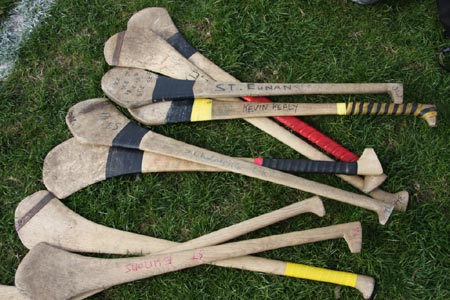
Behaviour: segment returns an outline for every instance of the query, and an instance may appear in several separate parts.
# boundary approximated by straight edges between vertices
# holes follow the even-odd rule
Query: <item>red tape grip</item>
[[[283,117],[274,117],[274,119],[293,130],[308,140],[335,157],[340,160],[346,162],[354,162],[359,159],[358,155],[357,155],[336,142],[327,136],[303,121],[296,117],[290,116],[285,116]],[[248,102],[258,102],[271,103],[272,101],[265,97],[258,97],[246,96],[242,98]]]

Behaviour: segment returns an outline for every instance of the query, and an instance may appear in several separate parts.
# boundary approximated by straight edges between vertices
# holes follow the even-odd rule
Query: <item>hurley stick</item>
[[[144,31],[137,33],[122,33],[115,35],[108,40],[105,45],[104,52],[107,62],[114,65],[118,65],[130,67],[139,67],[152,70],[167,76],[183,79],[211,80],[211,78],[198,68],[194,66],[169,45],[161,38],[150,31]],[[327,156],[271,120],[266,118],[250,118],[245,120],[312,160],[327,160],[332,160]],[[338,175],[342,179],[359,189],[365,192],[371,192],[370,195],[390,204],[394,204],[396,208],[402,211],[406,209],[409,196],[407,192],[403,191],[395,194],[391,194],[375,188],[383,182],[386,176],[370,176],[370,180],[365,182],[362,178],[354,176]]]
[[[343,237],[361,243],[361,228],[359,222],[350,223],[284,234],[196,249],[164,254],[158,254],[119,259],[102,259],[82,256],[56,248],[45,243],[41,243],[31,249],[20,264],[16,272],[15,283],[18,288],[36,300],[60,300],[69,299],[76,296],[109,287],[162,274],[226,259],[243,256],[259,252],[308,243]],[[361,249],[352,249],[355,254]]]
[[[306,200],[300,201],[285,207],[202,236],[185,243],[177,243],[117,230],[88,221],[69,209],[50,192],[42,190],[27,197],[20,202],[15,211],[15,220],[16,230],[23,244],[30,249],[42,241],[70,251],[115,254],[146,254],[171,250],[173,252],[218,244],[286,219],[308,212],[321,216],[325,216],[325,209],[319,197],[313,197]]]
[[[331,83],[253,83],[227,82],[212,82],[175,79],[159,75],[153,73],[142,69],[130,68],[116,68],[107,72],[102,79],[102,89],[109,97],[120,105],[127,108],[134,108],[157,102],[168,100],[181,100],[193,98],[223,98],[249,96],[270,96],[324,94],[346,94],[351,90],[356,93],[381,93],[386,90],[385,86],[391,84],[371,83],[343,83],[339,84]]]
[[[127,174],[158,172],[199,171],[214,172],[223,172],[224,170],[205,165],[150,152],[118,147],[110,147],[79,143],[74,137],[51,149],[45,158],[43,166],[43,181],[48,190],[61,199],[65,198],[87,186],[106,179]],[[382,172],[381,165],[374,151],[369,148],[364,151],[360,159],[353,163],[320,161],[256,158],[238,158],[243,160],[274,169],[291,173],[300,172],[309,172],[334,173],[339,172],[349,174],[378,174]]]
[[[240,174],[283,185],[343,202],[377,212],[381,224],[386,224],[394,205],[377,201],[369,197],[352,193],[289,174],[267,168],[194,146],[154,133],[131,122],[115,108],[113,104],[106,99],[92,99],[78,103],[69,110],[66,121],[71,132],[77,140],[83,143],[123,147],[148,151],[211,166]]]
[[[398,104],[367,102],[329,103],[259,103],[255,102],[249,103],[217,101],[211,99],[197,98],[192,100],[168,101],[160,102],[132,109],[130,111],[133,117],[140,122],[147,125],[159,125],[183,122],[192,122],[218,120],[278,116],[301,116],[324,115],[409,115],[423,118],[431,128],[436,126],[436,118],[437,114],[436,107],[430,104],[420,104],[416,103]],[[122,106],[124,102],[118,101],[116,97],[113,101]],[[111,93],[105,92],[111,100],[112,98]]]
[[[146,254],[158,252],[170,249],[172,253],[175,246],[183,244],[122,231],[97,224],[82,217],[63,205],[63,203],[46,191],[39,191],[21,201],[16,209],[15,220],[18,235],[24,245],[30,249],[42,241],[70,251],[117,254]],[[261,272],[332,283],[354,287],[361,291],[366,299],[373,293],[374,280],[367,276],[319,268],[263,258],[246,256],[213,263],[218,266],[227,267],[231,266],[240,269]],[[313,197],[280,210],[286,218],[297,213],[311,212],[319,216],[324,215],[324,208],[321,201],[318,197]],[[357,244],[351,247],[356,248]]]

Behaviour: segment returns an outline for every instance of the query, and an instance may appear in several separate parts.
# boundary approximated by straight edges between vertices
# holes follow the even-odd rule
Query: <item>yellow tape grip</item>
[[[337,115],[346,115],[346,103],[338,103],[336,104],[337,106]]]
[[[358,275],[352,273],[330,270],[322,268],[314,267],[298,264],[287,262],[285,271],[284,275],[286,276],[307,279],[317,281],[333,283],[346,286],[355,287]]]
[[[200,121],[204,121],[211,120],[212,116],[212,106],[213,100],[209,99],[205,99],[199,98],[200,99],[195,99],[192,108],[191,118],[191,122]]]

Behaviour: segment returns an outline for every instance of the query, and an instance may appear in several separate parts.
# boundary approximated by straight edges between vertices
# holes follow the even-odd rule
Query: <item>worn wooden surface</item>
[[[80,190],[90,185],[111,177],[135,173],[192,171],[217,172],[223,170],[150,152],[136,150],[122,149],[111,149],[110,147],[78,143],[76,139],[72,138],[58,145],[49,152],[44,160],[43,171],[43,181],[47,189],[57,196],[59,199],[63,199]],[[129,166],[134,164],[136,168]]]

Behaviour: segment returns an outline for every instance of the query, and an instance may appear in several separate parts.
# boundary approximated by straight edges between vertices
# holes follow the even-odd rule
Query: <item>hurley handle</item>
[[[356,162],[349,162],[319,161],[305,160],[283,159],[271,159],[259,157],[254,159],[255,164],[274,169],[281,171],[292,173],[298,172],[313,173],[325,173],[338,174],[357,175],[358,165]]]
[[[355,162],[340,162],[320,160],[288,159],[274,159],[258,157],[253,159],[254,163],[258,165],[281,171],[291,173],[303,172],[308,173],[319,173],[357,175],[379,175],[383,173],[383,168],[373,148],[366,148],[360,158]]]

